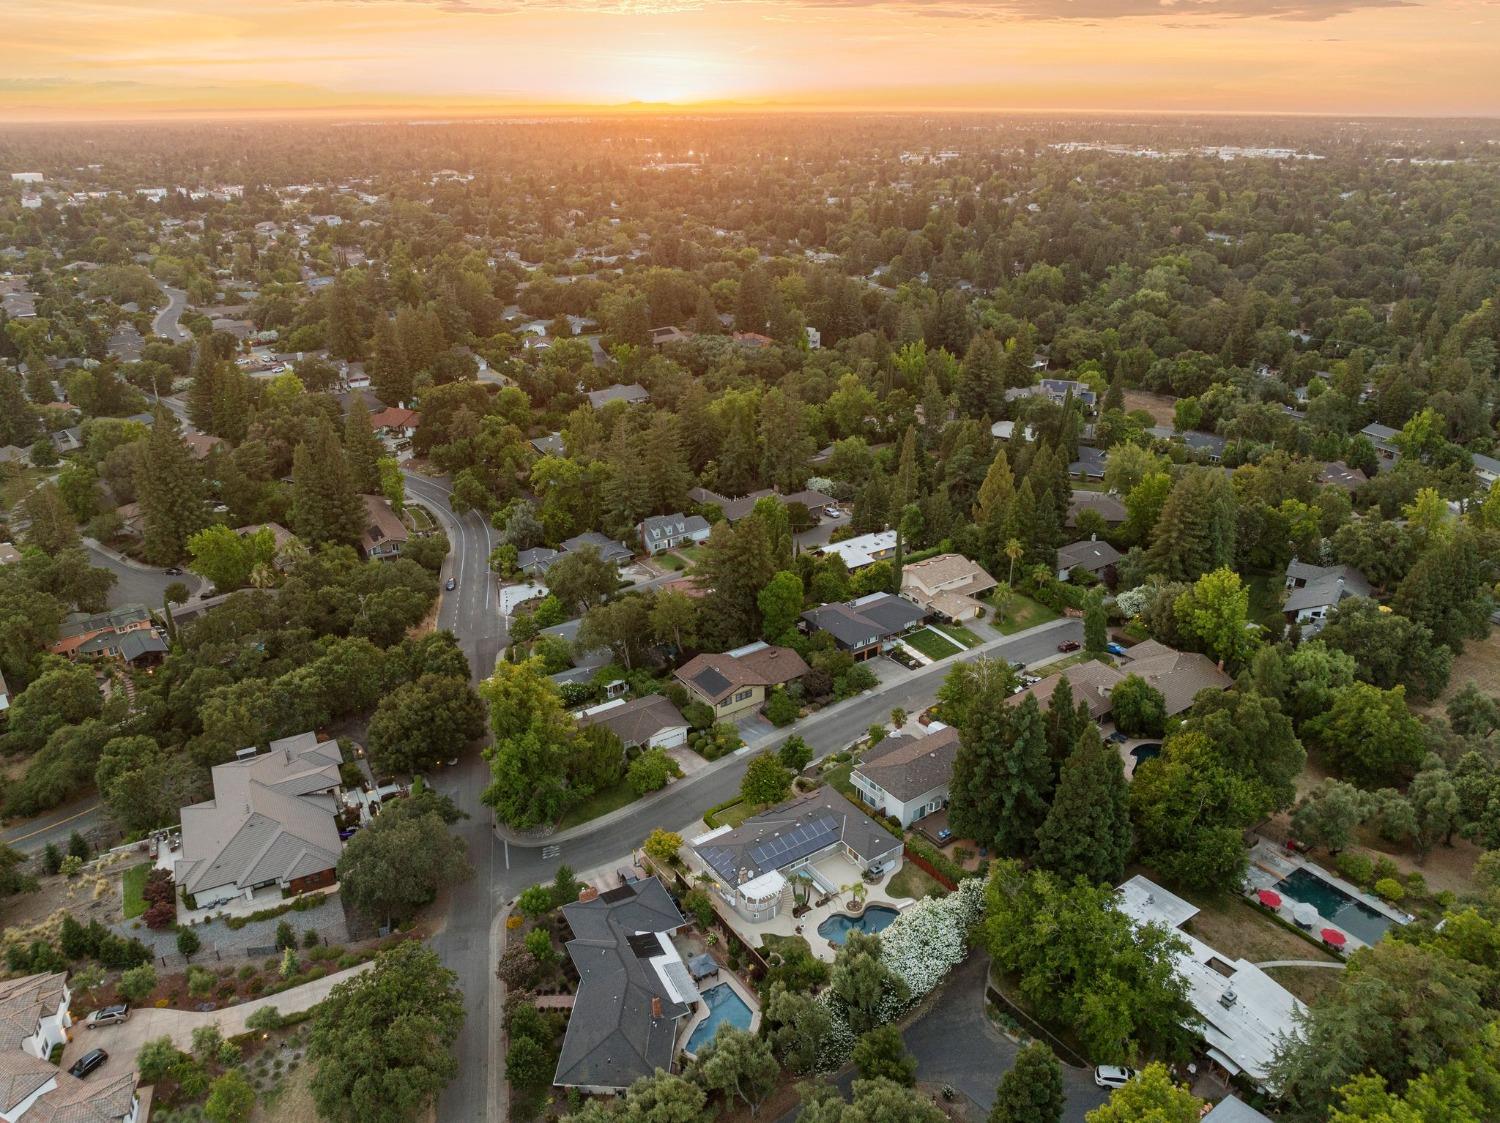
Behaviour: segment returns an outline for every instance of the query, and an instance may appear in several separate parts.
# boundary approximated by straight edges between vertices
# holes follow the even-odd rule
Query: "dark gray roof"
[[[168,649],[166,644],[154,629],[136,629],[126,633],[120,638],[119,647],[120,656],[130,663],[148,654],[165,654]]]
[[[900,841],[832,789],[821,788],[745,820],[740,826],[695,847],[701,858],[716,871],[727,884],[738,885],[770,871],[779,870],[842,841],[865,863],[900,847]]]
[[[1095,573],[1117,562],[1121,556],[1118,550],[1106,541],[1094,540],[1085,540],[1066,545],[1057,549],[1057,570],[1064,571],[1079,567]]]
[[[1325,567],[1313,566],[1293,559],[1288,565],[1287,576],[1306,584],[1289,590],[1282,610],[1286,612],[1294,612],[1309,608],[1335,605],[1349,597],[1368,597],[1372,591],[1364,576],[1352,567],[1344,565]]]
[[[827,604],[803,612],[801,617],[817,629],[828,632],[842,646],[849,648],[862,648],[899,633],[926,619],[928,611],[902,597],[888,594],[875,594],[852,602]]]
[[[1225,1097],[1202,1119],[1200,1123],[1271,1123],[1268,1117],[1231,1094]]]
[[[1076,490],[1072,493],[1067,521],[1068,525],[1074,525],[1079,512],[1086,509],[1096,511],[1109,523],[1119,523],[1124,521],[1127,513],[1123,503],[1119,498],[1109,493]]]
[[[632,383],[628,385],[615,384],[602,390],[589,392],[587,396],[592,407],[598,409],[612,401],[621,401],[633,403],[649,400],[649,394],[641,385]]]
[[[1077,451],[1077,459],[1069,464],[1069,472],[1074,475],[1084,475],[1102,477],[1105,467],[1107,456],[1103,450],[1087,446],[1080,446]]]
[[[608,561],[618,562],[630,559],[633,555],[632,551],[604,535],[594,531],[588,531],[561,542],[562,551],[566,553],[574,553],[586,547],[592,546],[597,549],[602,559]]]
[[[577,724],[582,728],[598,725],[611,729],[627,746],[644,744],[663,730],[676,727],[686,728],[688,723],[672,702],[663,695],[648,695],[579,718]]]
[[[564,443],[560,434],[555,433],[534,438],[529,443],[539,452],[545,454],[554,454],[561,455],[564,451]]]
[[[559,552],[545,547],[537,547],[518,552],[517,565],[522,572],[534,574],[543,574],[562,556]]]
[[[692,1008],[675,1000],[644,953],[645,944],[631,939],[643,933],[672,932],[686,922],[657,878],[649,878],[608,892],[588,901],[569,904],[562,911],[575,937],[566,945],[579,975],[579,986],[561,1050],[554,1082],[559,1085],[622,1089],[659,1068],[669,1069],[675,1051],[676,1021]]]
[[[648,517],[641,522],[641,529],[643,537],[648,544],[708,531],[709,525],[706,519],[699,515],[685,516],[681,512],[668,515]]]

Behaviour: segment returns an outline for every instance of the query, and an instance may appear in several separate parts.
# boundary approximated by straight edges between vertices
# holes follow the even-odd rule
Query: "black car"
[[[84,1055],[69,1068],[69,1074],[77,1078],[85,1078],[103,1065],[108,1059],[108,1053],[102,1049],[94,1049]]]
[[[457,581],[456,583],[456,578],[451,577],[447,580],[445,588],[449,591],[456,589]]]

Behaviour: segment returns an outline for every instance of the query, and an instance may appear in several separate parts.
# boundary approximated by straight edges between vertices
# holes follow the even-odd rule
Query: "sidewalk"
[[[899,687],[910,687],[927,678],[941,679],[955,663],[975,660],[1010,645],[1040,634],[1080,624],[1072,618],[1061,617],[1008,636],[1001,636],[934,664],[909,672],[888,660],[876,661],[882,664],[876,672],[881,681],[877,688],[830,705],[781,729],[755,739],[737,752],[708,763],[693,774],[607,814],[570,828],[550,834],[517,832],[496,821],[494,828],[497,839],[520,846],[551,846],[589,835],[638,813],[659,801],[681,794],[684,788],[721,770],[743,764],[745,757],[780,744],[793,735],[808,737],[811,732],[856,708],[868,706],[886,692]],[[815,755],[814,762],[848,746],[840,745]]]

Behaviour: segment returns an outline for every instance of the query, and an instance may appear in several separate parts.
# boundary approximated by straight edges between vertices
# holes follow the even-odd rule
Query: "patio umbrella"
[[[1331,946],[1340,948],[1346,945],[1347,939],[1346,935],[1340,931],[1332,928],[1323,928],[1320,934],[1323,941]]]
[[[1261,904],[1272,909],[1276,909],[1280,907],[1282,902],[1280,895],[1273,891],[1268,889],[1260,889],[1257,894],[1258,899]]]
[[[1317,910],[1311,905],[1304,902],[1300,902],[1293,907],[1293,917],[1296,923],[1303,927],[1310,928],[1318,919]]]

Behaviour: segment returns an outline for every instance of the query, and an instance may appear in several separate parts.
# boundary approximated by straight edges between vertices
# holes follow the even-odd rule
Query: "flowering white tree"
[[[1148,585],[1142,585],[1118,594],[1115,599],[1116,605],[1127,618],[1133,618],[1140,615],[1149,605],[1156,594],[1156,589]]]

